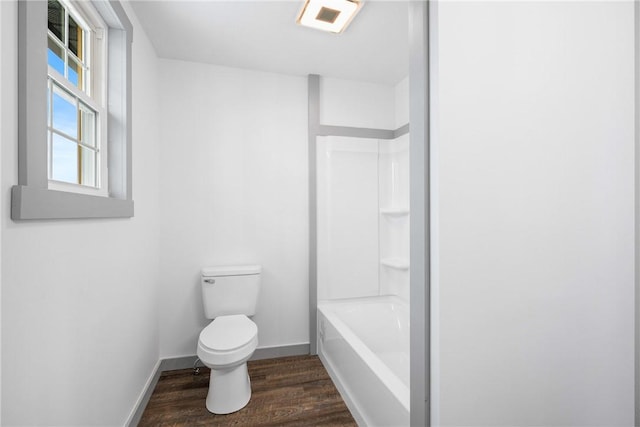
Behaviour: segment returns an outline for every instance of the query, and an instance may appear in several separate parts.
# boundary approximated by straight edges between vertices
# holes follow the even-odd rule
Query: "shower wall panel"
[[[379,261],[378,239],[378,144],[376,140],[358,138],[336,137],[318,138],[317,148],[318,204],[318,300],[371,296],[378,295],[379,291],[378,265]]]
[[[409,133],[392,140],[379,140],[379,206],[380,216],[379,220],[380,280],[380,295],[397,295],[409,302],[409,155]]]

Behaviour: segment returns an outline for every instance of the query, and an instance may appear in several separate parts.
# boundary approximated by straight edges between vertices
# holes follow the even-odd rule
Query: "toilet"
[[[247,366],[247,362],[254,352],[258,344],[257,325],[248,317],[255,314],[260,285],[261,266],[256,265],[210,267],[202,269],[201,280],[205,316],[213,321],[200,332],[196,354],[203,364],[211,369],[208,395],[206,399],[206,409],[215,414],[228,414],[239,410],[248,404],[251,396],[251,387]]]

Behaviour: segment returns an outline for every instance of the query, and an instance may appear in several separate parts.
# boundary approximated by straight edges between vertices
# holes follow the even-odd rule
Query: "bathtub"
[[[358,424],[362,426],[409,426],[409,309],[408,304],[394,296],[373,297],[326,301],[319,301],[318,306],[318,348],[319,356]]]

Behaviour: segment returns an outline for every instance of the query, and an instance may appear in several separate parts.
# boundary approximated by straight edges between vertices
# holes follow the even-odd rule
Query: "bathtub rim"
[[[362,341],[352,329],[340,319],[338,314],[333,311],[331,307],[359,304],[372,304],[379,303],[396,304],[406,308],[409,315],[409,304],[397,296],[393,295],[377,296],[341,299],[337,300],[324,300],[318,301],[318,310],[340,333],[346,341],[348,341],[358,355],[370,370],[378,374],[377,376],[384,385],[409,414],[410,412],[410,377],[407,385]],[[318,341],[324,333],[324,332],[318,333]],[[320,332],[320,319],[318,316],[318,329]]]

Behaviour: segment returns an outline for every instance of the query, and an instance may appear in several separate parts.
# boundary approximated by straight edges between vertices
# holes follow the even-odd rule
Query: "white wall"
[[[161,354],[163,358],[195,354],[198,334],[208,321],[203,314],[199,277],[200,268],[207,265],[241,263],[258,263],[263,265],[263,286],[255,319],[259,329],[259,348],[308,343],[308,257],[307,78],[170,60],[160,60],[161,112],[161,188],[161,293],[160,312]],[[323,124],[394,129],[396,88],[389,86],[321,78],[321,120]]]
[[[308,253],[307,80],[303,78],[161,59],[161,137],[159,142],[162,170],[160,186],[163,190],[161,198],[161,292],[160,309],[161,357],[169,357],[195,354],[198,335],[208,321],[204,318],[199,277],[201,268],[210,265],[257,263],[263,266],[261,295],[255,319],[259,332],[259,348],[308,343]]]
[[[156,126],[157,108],[157,61],[151,46],[131,11],[127,9],[134,26],[133,61],[133,190],[136,217],[129,219],[13,222],[10,218],[10,189],[17,181],[17,104],[16,35],[17,9],[15,1],[3,1],[1,18],[3,59],[1,79],[2,107],[2,227],[2,425],[124,425],[158,359],[157,285],[159,276],[158,265],[158,131]]]
[[[409,77],[407,76],[394,86],[394,117],[395,121],[394,130],[409,123]]]
[[[324,125],[357,127],[395,130],[409,122],[409,85],[408,76],[394,85],[386,85],[332,78],[320,77],[320,123]]]
[[[395,129],[395,94],[393,86],[322,77],[320,81],[320,123],[326,125],[384,129]]]
[[[6,65],[4,61],[4,56],[0,55],[0,147],[2,147],[7,140],[6,136],[11,136],[11,130],[5,137],[5,132],[13,127],[13,125],[5,124],[5,111],[13,106],[11,96],[4,96],[4,90],[9,81],[13,81],[11,72],[9,80],[5,82],[5,75],[4,66]],[[0,425],[2,422],[2,334],[1,321],[0,324]],[[2,246],[1,242],[2,234],[2,227],[0,227],[0,319],[2,319]],[[7,52],[10,48],[5,45],[5,38],[0,30],[0,51]],[[0,23],[4,23],[3,16],[7,14],[4,11],[6,1],[0,4]],[[2,149],[0,149],[0,181],[2,176]],[[0,196],[0,212],[3,212],[4,198]]]
[[[437,133],[432,141],[438,154],[434,197],[439,237],[432,249],[437,252],[439,304],[439,383],[435,425],[575,425],[633,426],[634,398],[634,245],[634,51],[633,2],[440,2],[438,14],[437,79]]]

